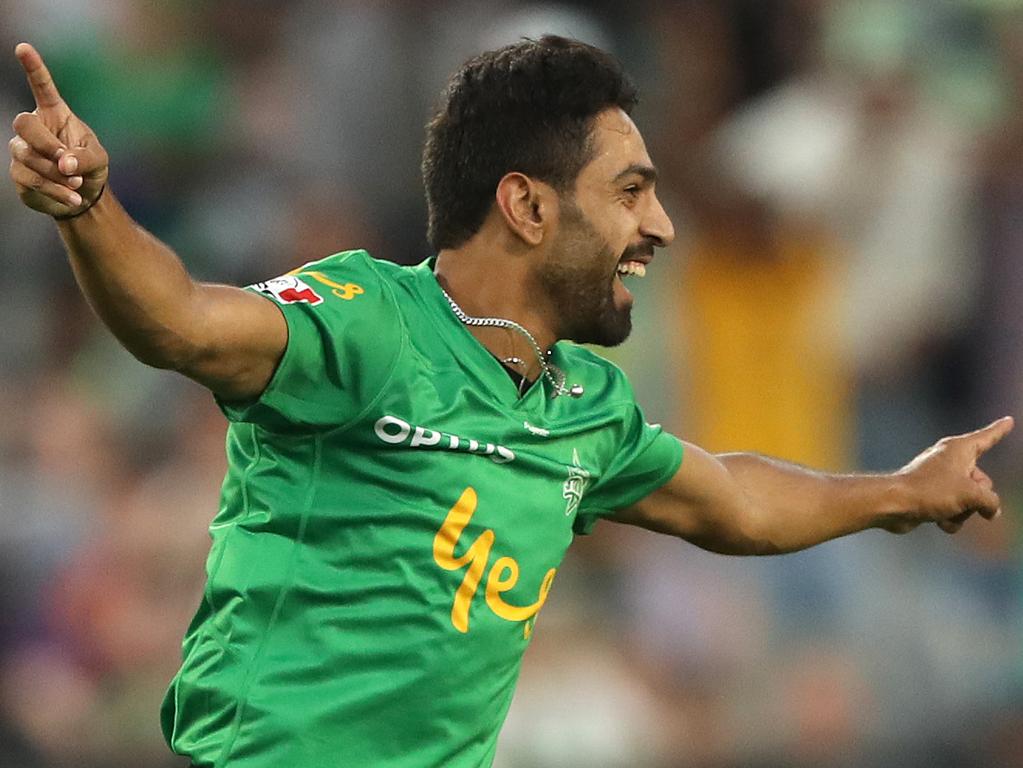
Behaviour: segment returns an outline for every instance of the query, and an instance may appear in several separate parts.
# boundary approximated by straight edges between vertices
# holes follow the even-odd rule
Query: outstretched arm
[[[977,460],[1012,429],[1013,419],[1007,416],[976,432],[942,439],[897,472],[883,475],[838,475],[822,473],[754,454],[710,454],[695,446],[687,445],[683,464],[669,483],[611,519],[680,537],[706,549],[724,554],[759,555],[796,551],[838,537],[874,527],[901,534],[930,521],[952,534],[975,512],[989,519],[1000,513],[1000,501],[989,478],[977,465]]]
[[[42,58],[32,46],[22,42],[14,51],[28,78],[37,107],[32,113],[20,113],[14,120],[15,137],[10,140],[10,175],[22,200],[29,207],[55,217],[76,278],[90,305],[126,348],[143,363],[184,373],[227,399],[249,399],[263,392],[287,343],[287,328],[281,313],[267,300],[238,288],[198,283],[192,280],[176,254],[130,219],[108,187],[108,156],[91,129],[75,115],[61,97]]]

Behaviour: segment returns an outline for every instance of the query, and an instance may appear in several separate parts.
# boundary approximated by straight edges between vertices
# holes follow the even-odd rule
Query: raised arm
[[[156,367],[176,370],[203,384],[225,399],[244,400],[257,396],[264,390],[287,344],[287,327],[281,314],[268,300],[234,287],[204,284],[193,281],[174,252],[135,223],[125,212],[108,186],[108,155],[91,130],[70,109],[60,95],[42,58],[32,46],[21,42],[14,51],[27,76],[37,106],[33,112],[19,114],[14,121],[15,136],[10,140],[10,175],[24,204],[55,218],[77,281],[89,303],[122,344],[140,361]]]
[[[952,534],[975,512],[989,519],[1000,513],[1000,501],[989,478],[977,465],[978,459],[1012,429],[1013,420],[1007,416],[976,432],[943,439],[896,472],[884,475],[838,475],[822,473],[754,454],[712,455],[695,446],[687,445],[683,464],[669,483],[611,519],[683,538],[703,548],[724,554],[759,555],[796,551],[838,537],[874,527],[901,534],[930,521]]]

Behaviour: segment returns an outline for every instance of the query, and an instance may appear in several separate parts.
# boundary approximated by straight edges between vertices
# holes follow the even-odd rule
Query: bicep
[[[731,551],[734,544],[745,538],[745,530],[749,507],[749,501],[739,485],[721,460],[697,446],[685,443],[685,460],[668,482],[636,503],[617,512],[611,520],[682,538],[706,549],[717,551]]]
[[[200,340],[196,347],[196,353],[182,367],[181,372],[209,389],[224,400],[250,400],[258,397],[270,381],[288,343],[288,326],[282,312],[273,301],[247,290],[226,285],[202,284],[197,287],[194,312],[195,336]]]

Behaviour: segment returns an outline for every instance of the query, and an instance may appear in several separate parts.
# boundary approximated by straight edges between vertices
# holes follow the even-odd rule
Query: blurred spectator
[[[763,195],[786,212],[823,221],[843,246],[848,262],[841,300],[842,344],[855,375],[859,430],[859,465],[874,469],[892,469],[949,428],[950,419],[938,413],[935,401],[942,380],[956,373],[942,370],[944,350],[973,307],[975,279],[966,257],[971,209],[968,135],[925,99],[921,87],[920,20],[909,5],[882,3],[837,4],[831,18],[826,67],[812,69],[744,108],[726,127],[724,153],[755,193]]]

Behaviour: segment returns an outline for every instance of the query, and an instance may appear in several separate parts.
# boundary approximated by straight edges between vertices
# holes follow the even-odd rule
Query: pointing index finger
[[[995,445],[1013,429],[1014,421],[1012,417],[1006,416],[981,429],[967,435],[973,442],[979,456],[987,451]]]
[[[62,105],[63,101],[41,56],[32,45],[22,42],[15,47],[15,54],[25,72],[38,108],[43,109],[53,108]]]

